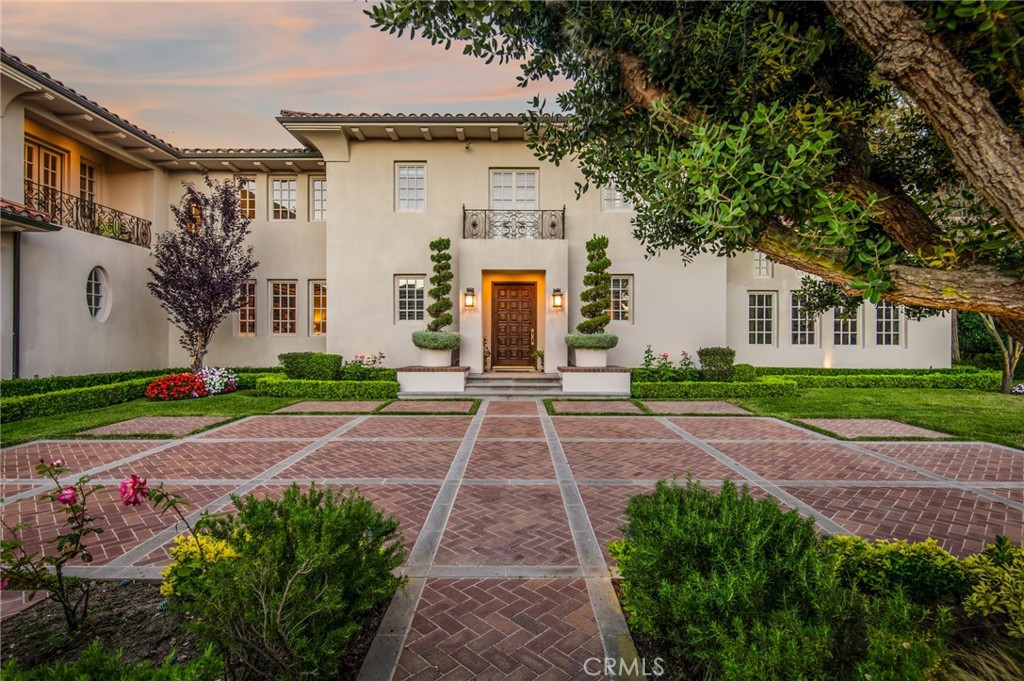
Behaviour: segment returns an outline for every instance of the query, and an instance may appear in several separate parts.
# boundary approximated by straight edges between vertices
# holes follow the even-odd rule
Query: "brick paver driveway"
[[[59,513],[36,497],[43,490],[32,469],[39,458],[64,457],[75,470],[112,487],[129,471],[160,481],[194,501],[194,510],[225,508],[229,493],[276,493],[292,482],[360,488],[365,495],[401,521],[409,556],[404,569],[410,584],[393,601],[364,666],[361,678],[545,679],[588,678],[602,666],[595,658],[636,656],[613,592],[607,543],[616,538],[627,498],[650,489],[658,478],[691,474],[712,487],[725,478],[746,481],[757,496],[769,495],[815,519],[822,531],[919,540],[932,535],[956,555],[977,551],[1000,533],[1019,543],[1024,537],[1024,452],[992,444],[940,442],[843,442],[773,419],[737,416],[548,416],[539,400],[485,400],[476,415],[282,415],[251,417],[183,439],[39,442],[3,450],[4,519],[32,525],[25,537],[33,550],[55,534]],[[102,513],[111,529],[94,542],[95,562],[79,573],[99,577],[155,577],[167,560],[166,547],[178,531],[170,515],[160,516],[150,508],[123,508],[110,488],[102,493]]]

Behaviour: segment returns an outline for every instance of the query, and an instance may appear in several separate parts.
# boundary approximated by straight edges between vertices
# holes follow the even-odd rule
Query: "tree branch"
[[[843,30],[874,61],[879,75],[891,81],[911,97],[949,148],[956,166],[1019,234],[1024,238],[1024,147],[1019,136],[1010,129],[998,114],[987,90],[974,82],[974,77],[938,39],[929,35],[921,18],[905,3],[895,0],[825,0]]]

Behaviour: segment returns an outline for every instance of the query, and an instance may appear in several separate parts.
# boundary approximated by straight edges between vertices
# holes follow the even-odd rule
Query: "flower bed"
[[[188,372],[168,375],[154,381],[147,386],[146,397],[166,401],[199,398],[224,393],[234,392],[238,386],[238,378],[231,370],[214,368],[204,368],[197,375]]]

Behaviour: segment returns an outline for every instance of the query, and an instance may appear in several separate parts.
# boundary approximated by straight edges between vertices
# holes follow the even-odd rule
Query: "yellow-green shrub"
[[[1014,546],[1006,537],[999,536],[994,544],[990,544],[982,553],[965,558],[962,564],[975,580],[972,590],[963,603],[967,615],[976,616],[997,617],[1004,620],[1007,634],[1012,638],[1024,639],[1024,547]]]
[[[227,541],[215,538],[207,534],[184,534],[175,538],[173,546],[168,550],[173,560],[161,574],[163,580],[159,591],[166,597],[185,595],[195,596],[197,583],[206,569],[224,559],[235,558],[238,554]]]

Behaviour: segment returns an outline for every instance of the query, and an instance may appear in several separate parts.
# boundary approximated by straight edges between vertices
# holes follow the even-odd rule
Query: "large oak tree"
[[[905,3],[894,0],[799,2],[436,2],[392,0],[368,10],[376,26],[393,33],[417,35],[448,47],[461,41],[467,54],[501,62],[522,61],[522,82],[564,75],[572,85],[556,101],[566,116],[548,116],[539,100],[526,118],[533,150],[540,159],[577,161],[589,185],[619,185],[637,205],[636,234],[652,250],[679,249],[686,260],[704,251],[724,255],[756,248],[775,260],[821,278],[845,294],[925,308],[970,310],[993,315],[1015,337],[1024,340],[1024,47],[1024,6],[1001,1]]]

